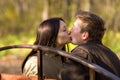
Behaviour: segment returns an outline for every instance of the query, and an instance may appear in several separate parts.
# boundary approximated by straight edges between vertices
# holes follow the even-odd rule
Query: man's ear
[[[89,33],[87,32],[83,32],[82,35],[82,39],[84,40],[88,39],[89,35]]]

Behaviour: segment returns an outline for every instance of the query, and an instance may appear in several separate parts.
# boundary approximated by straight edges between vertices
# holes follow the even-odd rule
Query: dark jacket
[[[106,69],[119,77],[120,77],[120,61],[117,56],[116,56],[114,52],[113,52],[108,48],[103,45],[100,41],[90,41],[84,44],[82,44],[77,47],[72,51],[72,55],[73,55],[77,57],[81,57],[88,60],[89,61],[94,63]],[[64,69],[61,72],[61,74],[62,80],[85,80],[89,80],[89,69],[86,67],[82,65],[81,64],[76,62],[72,60],[68,60],[65,65]],[[110,80],[110,79],[100,74],[96,73],[95,80]],[[82,75],[83,76],[86,76],[85,79],[83,79]]]

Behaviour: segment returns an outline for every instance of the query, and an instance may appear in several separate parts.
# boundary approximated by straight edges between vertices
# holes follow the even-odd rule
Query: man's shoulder
[[[80,45],[79,45],[72,50],[72,52],[76,51],[80,51],[83,50],[84,51],[88,51],[90,47],[88,44],[82,44]]]
[[[87,45],[82,44],[82,45],[77,46],[76,48],[72,50],[72,54],[77,56],[86,57],[87,57],[89,53],[89,49]]]

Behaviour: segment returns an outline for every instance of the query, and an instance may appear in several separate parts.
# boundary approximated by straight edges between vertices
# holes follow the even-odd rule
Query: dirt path
[[[15,74],[22,74],[21,71],[21,65],[24,59],[24,57],[15,55],[6,55],[8,56],[1,57],[0,60],[0,73],[4,73]],[[120,58],[120,54],[118,54],[119,59]]]
[[[0,60],[0,73],[4,73],[17,74],[21,74],[21,65],[24,59],[22,56],[12,55],[6,55],[8,56],[1,57]]]

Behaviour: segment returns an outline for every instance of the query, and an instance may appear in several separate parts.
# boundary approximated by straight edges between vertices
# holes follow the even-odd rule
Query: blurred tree
[[[106,36],[104,41],[108,46],[112,45],[112,49],[113,48],[117,45],[116,51],[119,51],[120,44],[117,44],[118,39],[120,39],[118,36],[120,32],[120,23],[119,25],[120,17],[120,0],[33,0],[0,0],[0,38],[6,37],[12,40],[10,41],[13,42],[13,40],[19,40],[18,36],[26,38],[26,41],[28,41],[28,37],[34,37],[34,35],[36,31],[36,29],[41,22],[42,21],[48,18],[55,17],[62,17],[65,21],[67,24],[67,25],[71,27],[73,24],[75,13],[79,10],[84,10],[93,12],[97,14],[104,19],[106,24],[105,25],[108,31],[107,34],[112,34],[111,36],[109,35]],[[8,43],[8,41],[4,39],[5,43]],[[113,37],[117,38],[113,40],[112,39]],[[11,35],[15,35],[13,36],[11,38]],[[4,42],[1,39],[2,43]],[[17,41],[16,42],[17,44]]]
[[[99,15],[104,19],[106,23],[106,27],[109,29],[117,31],[120,31],[120,23],[119,25],[120,17],[120,0],[102,0],[104,1],[98,0],[35,0],[33,3],[33,0],[1,0],[0,3],[0,29],[1,33],[0,36],[4,36],[9,34],[7,33],[16,34],[25,34],[23,33],[24,31],[26,35],[26,31],[27,29],[28,33],[33,33],[33,29],[35,29],[37,25],[38,26],[41,21],[51,17],[63,17],[67,24],[70,24],[75,14],[78,10],[82,10],[91,11]]]
[[[42,20],[44,20],[48,18],[49,10],[49,1],[48,0],[44,0],[44,8],[42,14]]]

